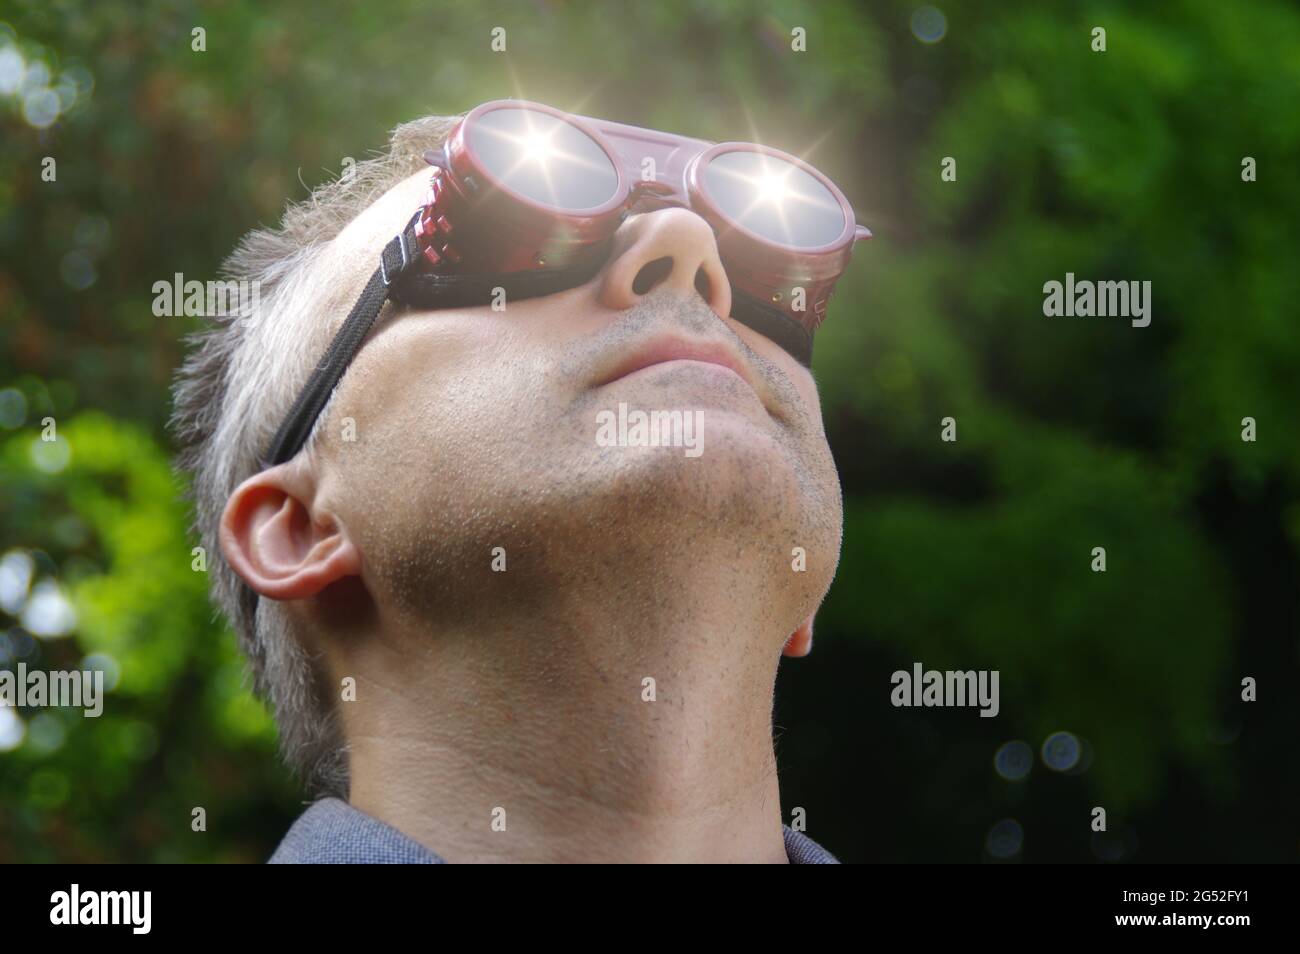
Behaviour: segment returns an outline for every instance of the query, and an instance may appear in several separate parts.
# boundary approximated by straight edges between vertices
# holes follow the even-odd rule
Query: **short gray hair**
[[[233,627],[249,663],[255,692],[272,707],[279,729],[282,756],[313,794],[347,796],[348,758],[333,690],[325,684],[323,667],[293,631],[283,606],[258,597],[220,555],[218,524],[232,490],[260,469],[260,456],[362,287],[337,287],[338,258],[331,258],[331,242],[349,223],[387,191],[422,168],[424,151],[441,145],[460,117],[430,116],[395,128],[387,152],[356,164],[344,177],[316,188],[307,200],[288,204],[279,229],[258,229],[245,235],[222,267],[223,279],[257,283],[256,312],[237,320],[221,320],[189,339],[193,347],[176,376],[171,424],[178,446],[177,469],[190,477],[189,495],[194,505],[194,529],[209,556],[212,596]],[[312,453],[325,410],[303,452]],[[373,263],[366,261],[363,274],[368,277]]]

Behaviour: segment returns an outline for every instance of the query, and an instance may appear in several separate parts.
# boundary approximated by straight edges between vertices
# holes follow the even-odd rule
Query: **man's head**
[[[552,683],[558,693],[586,672],[607,673],[611,659],[740,674],[770,667],[790,634],[811,618],[834,574],[842,521],[840,496],[811,374],[772,341],[730,318],[731,288],[709,225],[687,209],[666,209],[632,216],[620,227],[607,263],[588,283],[554,295],[474,308],[423,310],[388,306],[348,370],[302,452],[286,463],[259,472],[258,457],[375,266],[379,250],[405,223],[427,184],[422,152],[439,144],[456,120],[431,118],[397,129],[390,153],[289,211],[282,230],[248,235],[228,264],[229,277],[260,281],[261,314],[210,331],[181,373],[175,411],[185,467],[193,472],[198,529],[209,550],[219,543],[214,589],[252,661],[257,687],[274,705],[287,758],[319,791],[345,790],[347,743],[355,740],[337,705],[342,677],[395,682],[433,660],[499,688],[500,679]],[[698,457],[641,439],[599,440],[600,423],[623,413],[680,412],[701,425]],[[470,684],[460,702],[479,702]]]

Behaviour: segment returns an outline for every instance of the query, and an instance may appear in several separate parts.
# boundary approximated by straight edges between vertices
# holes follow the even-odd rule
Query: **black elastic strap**
[[[388,297],[382,269],[376,269],[348,317],[286,416],[263,459],[264,467],[274,466],[291,459],[303,446],[319,414],[356,352],[358,346],[373,324]]]
[[[375,270],[348,316],[296,399],[263,458],[263,467],[269,467],[283,463],[295,456],[305,443],[320,413],[366,337],[392,291],[392,284],[415,263],[418,252],[413,228],[418,216],[412,218],[402,233],[388,242],[382,253],[380,267]]]
[[[813,336],[797,321],[782,312],[746,295],[736,294],[733,298],[731,317],[775,342],[804,366],[810,368],[812,360]]]
[[[395,286],[393,296],[396,301],[415,307],[440,308],[470,307],[490,304],[498,287],[504,289],[508,301],[545,296],[580,286],[596,275],[605,264],[608,255],[592,252],[591,258],[577,265],[549,267],[541,270],[491,275],[467,275],[443,274],[418,270],[404,276]]]

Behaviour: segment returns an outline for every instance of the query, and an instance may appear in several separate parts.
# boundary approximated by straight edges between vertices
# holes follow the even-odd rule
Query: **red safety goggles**
[[[500,100],[477,106],[459,122],[440,149],[424,154],[434,173],[421,208],[383,251],[381,263],[273,440],[265,461],[268,466],[290,459],[303,446],[319,414],[388,298],[425,309],[489,304],[500,287],[509,299],[536,297],[576,287],[593,277],[607,261],[616,229],[631,213],[675,206],[691,209],[711,225],[733,292],[732,318],[767,336],[806,366],[811,363],[812,336],[823,320],[836,282],[848,266],[854,244],[870,236],[835,183],[805,161],[770,147],[741,142],[714,143],[573,114],[522,100]]]

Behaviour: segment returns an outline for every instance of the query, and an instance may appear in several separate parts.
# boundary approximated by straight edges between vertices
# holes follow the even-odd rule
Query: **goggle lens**
[[[512,191],[532,201],[566,212],[576,212],[601,206],[613,198],[619,182],[617,170],[609,157],[594,140],[573,125],[547,113],[524,108],[503,108],[487,112],[468,130],[471,145],[488,171]]]
[[[841,204],[820,181],[799,167],[773,155],[751,151],[723,152],[711,160],[703,171],[704,184],[710,197],[724,214],[743,227],[772,242],[799,248],[816,248],[836,241],[844,232],[845,218]]]

